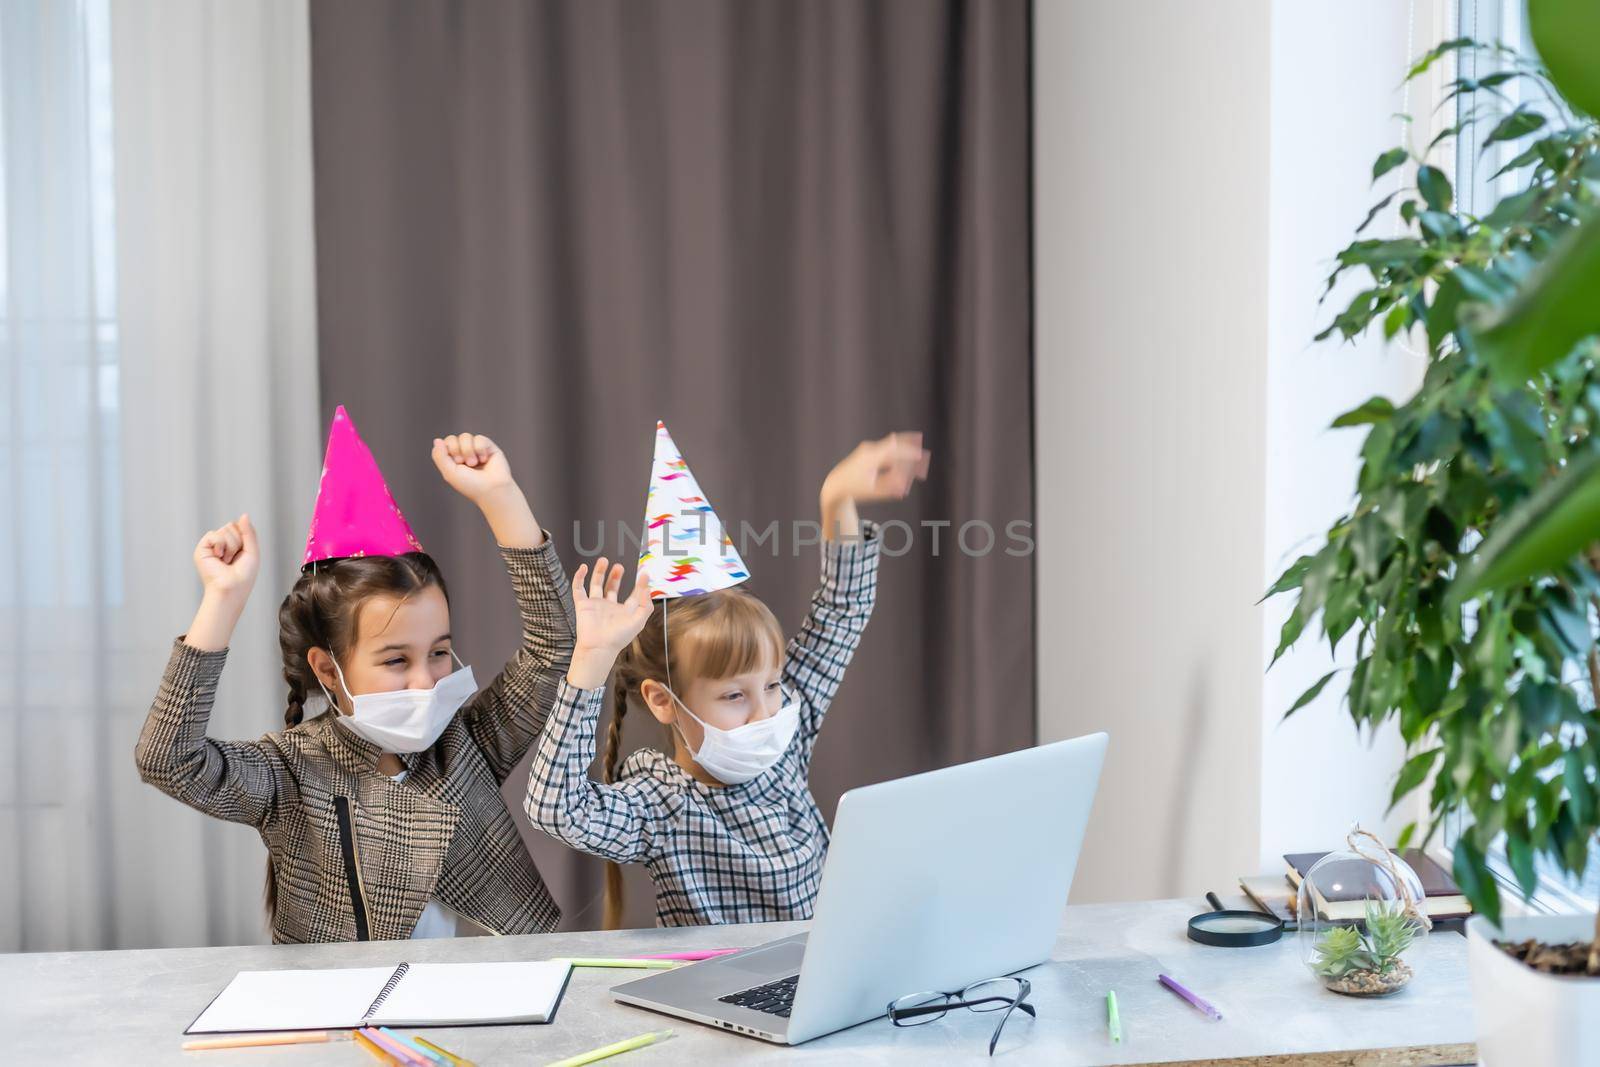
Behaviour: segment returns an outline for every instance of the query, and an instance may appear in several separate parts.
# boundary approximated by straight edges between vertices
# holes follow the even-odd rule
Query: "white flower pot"
[[[1474,916],[1467,924],[1469,966],[1480,1067],[1591,1067],[1600,1062],[1600,978],[1551,975],[1531,969],[1496,947],[1493,940],[1522,941],[1531,938],[1550,943],[1591,940],[1596,926],[1592,915],[1505,917],[1497,930],[1483,916]]]

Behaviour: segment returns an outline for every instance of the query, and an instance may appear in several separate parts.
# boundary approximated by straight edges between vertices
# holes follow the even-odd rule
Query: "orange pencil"
[[[289,1032],[241,1034],[187,1040],[181,1044],[184,1051],[221,1049],[260,1046],[318,1043],[348,1039],[344,1033],[329,1031],[293,1031]]]

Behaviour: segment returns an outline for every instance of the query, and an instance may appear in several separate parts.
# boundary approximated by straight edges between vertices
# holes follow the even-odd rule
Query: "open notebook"
[[[414,1026],[544,1023],[552,1020],[570,976],[571,964],[562,961],[437,964],[399,964],[394,967],[239,972],[184,1033],[188,1034],[257,1031],[353,1028],[369,1025]]]

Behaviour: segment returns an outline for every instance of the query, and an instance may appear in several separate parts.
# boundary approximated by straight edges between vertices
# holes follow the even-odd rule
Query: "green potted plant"
[[[1499,842],[1524,897],[1537,888],[1536,856],[1581,876],[1600,825],[1600,658],[1594,624],[1600,597],[1600,246],[1600,70],[1600,4],[1590,0],[1533,0],[1528,16],[1543,64],[1464,39],[1445,42],[1417,61],[1412,78],[1451,52],[1478,48],[1502,62],[1494,74],[1452,82],[1462,117],[1424,149],[1393,148],[1374,163],[1374,179],[1398,169],[1410,180],[1377,206],[1339,258],[1328,288],[1350,271],[1370,279],[1325,331],[1350,338],[1375,328],[1425,341],[1430,360],[1418,393],[1399,405],[1377,396],[1333,422],[1365,429],[1355,503],[1329,530],[1319,549],[1296,560],[1268,592],[1295,596],[1276,655],[1312,631],[1353,655],[1344,701],[1357,725],[1396,722],[1409,750],[1393,791],[1394,803],[1428,783],[1429,839],[1455,811],[1471,818],[1453,845],[1453,874],[1479,914],[1468,926],[1480,1052],[1492,1064],[1594,1062],[1600,1055],[1600,932],[1588,916],[1505,918],[1486,856]],[[1430,155],[1473,126],[1484,146],[1505,142],[1518,150],[1501,171],[1518,176],[1519,189],[1477,216],[1457,212],[1450,183]],[[1360,233],[1395,200],[1406,232],[1390,240]],[[1287,712],[1305,707],[1338,671],[1314,684]],[[1516,107],[1505,99],[1513,81],[1534,90]],[[1396,846],[1403,850],[1416,832],[1412,823]]]

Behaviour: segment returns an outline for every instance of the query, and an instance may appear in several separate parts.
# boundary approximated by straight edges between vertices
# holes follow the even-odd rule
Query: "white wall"
[[[1258,856],[1261,716],[1259,596],[1263,555],[1264,399],[1267,354],[1268,0],[1138,3],[1088,3],[1042,0],[1035,5],[1035,242],[1040,711],[1041,742],[1107,728],[1112,745],[1072,895],[1076,901],[1147,898],[1226,889]]]
[[[1233,889],[1238,874],[1279,869],[1284,850],[1331,846],[1357,817],[1379,827],[1400,751],[1393,735],[1368,748],[1337,704],[1337,685],[1282,727],[1281,714],[1327,667],[1327,649],[1309,643],[1264,674],[1288,600],[1254,606],[1270,579],[1350,503],[1359,431],[1326,432],[1331,417],[1377,391],[1399,397],[1415,386],[1419,360],[1378,344],[1309,346],[1330,311],[1315,307],[1323,277],[1376,195],[1368,189],[1371,159],[1400,136],[1401,80],[1408,58],[1443,37],[1436,13],[1450,4],[1359,0],[1333,5],[1277,0],[1097,4],[1038,0],[1035,5],[1035,275],[1041,741],[1107,728],[1113,741],[1074,890],[1074,900],[1133,899]]]
[[[1310,340],[1369,278],[1364,275],[1342,285],[1320,309],[1316,306],[1335,253],[1347,243],[1372,204],[1400,186],[1401,170],[1370,186],[1372,159],[1409,138],[1424,147],[1432,136],[1431,115],[1438,79],[1398,87],[1409,62],[1446,35],[1435,22],[1447,5],[1371,0],[1324,4],[1274,0],[1272,18],[1268,337],[1264,589],[1295,557],[1320,545],[1320,535],[1351,505],[1363,430],[1327,430],[1332,418],[1377,393],[1399,400],[1415,391],[1425,364],[1422,355],[1370,335],[1351,345],[1332,339],[1314,346]],[[1286,721],[1281,717],[1302,692],[1333,667],[1353,664],[1351,641],[1335,662],[1326,645],[1305,640],[1263,678],[1259,868],[1278,871],[1283,852],[1333,846],[1356,820],[1392,840],[1416,811],[1410,803],[1386,818],[1389,793],[1404,755],[1396,728],[1361,738],[1342,706],[1346,674],[1339,675],[1313,703]],[[1278,597],[1265,610],[1261,663],[1268,663],[1292,600]],[[1365,236],[1393,236],[1400,222],[1392,213],[1378,218]],[[1416,116],[1411,133],[1395,114],[1409,109]],[[1445,150],[1435,161],[1448,168],[1452,156]]]

